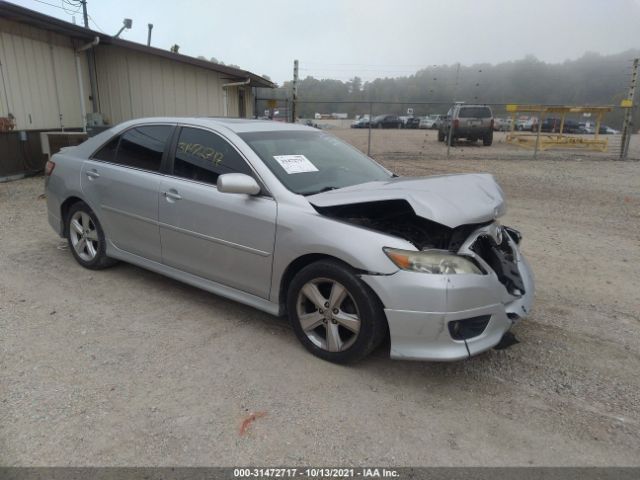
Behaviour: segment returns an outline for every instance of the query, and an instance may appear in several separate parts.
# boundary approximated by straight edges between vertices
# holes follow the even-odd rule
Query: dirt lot
[[[385,154],[384,162],[400,174],[423,175],[456,172],[491,172],[500,180],[510,204],[504,223],[518,227],[524,234],[523,247],[536,272],[538,289],[534,315],[514,328],[520,343],[504,351],[492,351],[468,361],[448,364],[390,361],[382,348],[373,357],[353,367],[334,366],[312,357],[300,346],[285,321],[123,263],[102,273],[81,269],[46,223],[41,177],[0,185],[0,465],[298,465],[640,465],[640,272],[640,163],[583,160],[543,160],[511,159],[501,147],[465,149],[482,152],[447,160],[432,138],[423,157]],[[424,132],[379,132],[379,146],[408,145]],[[255,412],[264,412],[242,436],[238,433],[244,418]],[[335,132],[362,146],[362,132]]]
[[[383,157],[392,160],[414,158],[421,159],[446,158],[447,144],[437,142],[437,130],[384,130],[372,129],[371,134],[371,155],[377,158]],[[481,140],[472,144],[461,139],[450,150],[450,158],[463,159],[533,159],[534,150],[518,147],[506,141],[507,133],[501,132],[494,132],[493,146],[483,148]],[[537,156],[539,160],[594,159],[618,159],[620,154],[621,135],[601,135],[600,138],[607,140],[607,149],[603,152],[590,151],[581,149],[565,150],[550,149],[538,152]],[[329,128],[328,131],[348,141],[363,151],[367,151],[369,131],[365,129],[349,129]],[[628,157],[633,160],[640,160],[640,135],[632,135]],[[593,138],[589,135],[573,135],[581,139]],[[523,132],[518,134],[532,137],[531,133]]]

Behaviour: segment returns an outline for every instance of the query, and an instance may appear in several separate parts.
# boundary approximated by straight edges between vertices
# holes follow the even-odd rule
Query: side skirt
[[[252,307],[275,316],[282,316],[282,311],[280,305],[259,297],[189,273],[177,269],[122,250],[115,246],[111,241],[107,240],[107,255],[111,257],[149,270],[223,297]]]

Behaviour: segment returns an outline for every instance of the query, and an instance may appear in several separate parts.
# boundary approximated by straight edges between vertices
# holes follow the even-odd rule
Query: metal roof
[[[250,79],[250,86],[272,88],[276,86],[273,82],[251,72],[244,70],[203,60],[188,56],[118,38],[73,24],[8,2],[4,0],[0,0],[0,18],[18,22],[78,39],[89,41],[96,37],[100,38],[100,45],[112,45],[162,57],[174,61],[179,62],[222,73],[230,80],[236,81]]]

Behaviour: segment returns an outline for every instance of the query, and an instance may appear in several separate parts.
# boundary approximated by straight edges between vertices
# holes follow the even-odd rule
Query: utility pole
[[[95,60],[94,53],[92,49],[88,49],[86,52],[87,61],[89,73],[89,77],[91,94],[92,112],[98,112],[97,93],[95,75]],[[83,14],[84,27],[89,30],[89,24],[87,8],[87,0],[79,0],[82,6]],[[83,119],[84,124],[86,125],[86,119]]]
[[[292,123],[296,123],[297,107],[297,94],[298,72],[298,67],[299,63],[297,59],[295,61],[294,59],[293,80],[292,105]]]
[[[85,0],[80,0],[80,1],[82,5],[83,13],[84,27],[88,29],[89,27],[88,19],[87,6],[87,1]]]
[[[640,60],[639,58],[635,58],[633,64],[632,76],[626,101],[623,101],[623,105],[627,107],[625,115],[622,134],[620,155],[620,159],[623,160],[627,158],[631,136],[633,129],[633,116],[635,108],[634,102],[635,100],[635,93],[637,85],[638,71]]]

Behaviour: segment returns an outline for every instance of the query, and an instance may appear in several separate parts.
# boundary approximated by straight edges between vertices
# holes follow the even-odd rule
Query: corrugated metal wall
[[[134,118],[153,116],[224,116],[224,97],[222,85],[232,80],[223,79],[219,73],[156,56],[111,45],[101,45],[96,48],[96,71],[100,109],[107,121],[112,124]],[[228,116],[238,116],[239,111],[237,87],[227,88]],[[250,88],[245,88],[245,109],[247,117],[252,117],[253,101]]]
[[[72,128],[81,128],[83,125],[81,112],[74,46],[70,38],[22,24],[0,19],[0,60],[2,71],[0,78],[0,116],[5,117],[10,111],[16,118],[16,130],[30,130]],[[80,55],[85,97],[85,105],[89,106],[88,76],[85,55]]]

